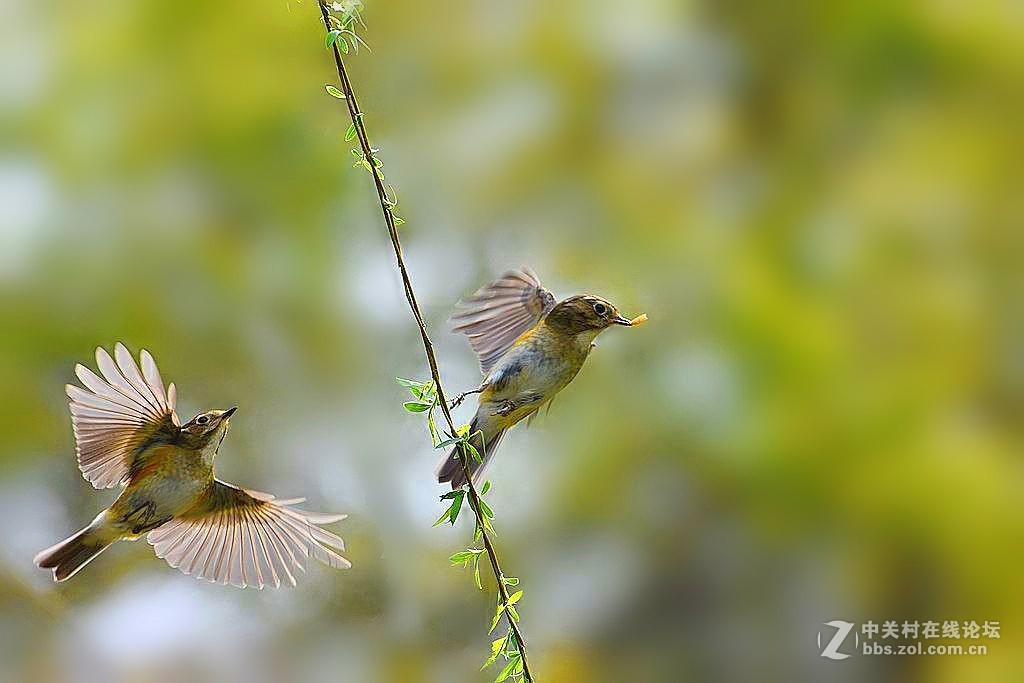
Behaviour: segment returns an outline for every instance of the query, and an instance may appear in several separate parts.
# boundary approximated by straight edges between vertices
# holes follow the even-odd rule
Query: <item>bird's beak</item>
[[[610,321],[615,324],[626,326],[632,326],[633,324],[632,320],[623,316],[620,314],[614,318]]]
[[[237,406],[234,406],[225,411],[221,416],[221,420],[225,420],[231,417],[237,410]]]

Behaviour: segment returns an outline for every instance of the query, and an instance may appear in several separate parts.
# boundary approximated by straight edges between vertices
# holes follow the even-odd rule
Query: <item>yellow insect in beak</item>
[[[620,314],[611,320],[612,323],[627,326],[634,326],[639,325],[647,321],[647,314],[641,314],[631,319],[625,317]]]

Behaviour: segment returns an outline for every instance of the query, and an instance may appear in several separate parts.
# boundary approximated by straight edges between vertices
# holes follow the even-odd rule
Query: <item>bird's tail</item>
[[[53,570],[54,579],[59,582],[71,577],[118,538],[106,524],[106,512],[102,512],[91,524],[67,539],[37,554],[33,562],[40,568]]]
[[[484,468],[493,457],[506,429],[494,429],[482,428],[478,426],[479,419],[475,418],[470,426],[471,437],[469,442],[481,456],[481,462],[477,462],[471,455],[468,459],[469,470],[475,483],[479,480]],[[453,490],[460,488],[467,483],[466,473],[458,453],[457,446],[442,461],[437,472],[438,483],[450,483]]]

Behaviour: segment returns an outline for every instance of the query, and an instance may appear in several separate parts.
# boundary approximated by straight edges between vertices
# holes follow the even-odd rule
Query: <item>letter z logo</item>
[[[844,642],[847,637],[854,628],[855,624],[853,623],[840,620],[834,620],[823,624],[837,630],[829,641],[822,650],[822,633],[820,629],[817,638],[818,647],[821,652],[821,656],[834,660],[842,660],[851,656],[845,653],[839,652],[839,648]],[[859,645],[859,637],[855,632],[855,647]]]

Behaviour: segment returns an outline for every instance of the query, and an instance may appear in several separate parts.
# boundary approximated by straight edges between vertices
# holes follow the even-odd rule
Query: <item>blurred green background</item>
[[[1024,11],[1015,2],[759,2],[395,0],[370,3],[364,14],[372,50],[348,59],[371,135],[398,190],[407,257],[451,392],[474,387],[480,378],[468,343],[446,331],[451,304],[505,269],[529,264],[559,296],[592,291],[652,320],[640,329],[611,331],[547,417],[510,433],[489,475],[503,561],[527,591],[520,609],[534,667],[541,681],[814,680],[997,681],[1024,677],[1023,495],[1024,311]],[[5,522],[0,557],[0,680],[60,681],[492,680],[497,671],[474,673],[488,653],[493,588],[476,592],[469,573],[446,562],[471,539],[468,517],[454,529],[429,526],[442,509],[423,420],[404,412],[394,376],[428,375],[367,174],[352,167],[343,104],[323,92],[336,78],[312,0],[177,2],[0,2],[0,511]],[[182,417],[213,407],[241,406],[218,466],[224,479],[309,500],[309,508],[351,513],[339,526],[355,567],[339,573],[314,565],[297,591],[243,591],[196,582],[155,559],[146,543],[119,544],[59,587],[30,563],[33,554],[85,524],[115,493],[93,491],[76,470],[63,386],[96,348],[119,341],[154,352],[166,380],[178,383]],[[831,619],[1000,621],[1003,633],[984,657],[819,657],[817,633]]]

